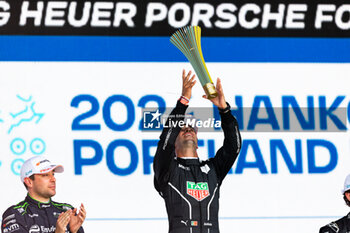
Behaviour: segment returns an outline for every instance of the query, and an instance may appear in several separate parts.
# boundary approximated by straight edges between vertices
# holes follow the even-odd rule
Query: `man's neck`
[[[29,196],[33,199],[42,203],[48,203],[50,202],[50,198],[46,198],[36,194],[37,193],[29,192],[28,191]]]
[[[198,158],[198,155],[196,149],[195,149],[191,147],[183,147],[183,148],[176,150],[176,156],[180,158],[184,158],[189,157],[193,158],[194,157]]]

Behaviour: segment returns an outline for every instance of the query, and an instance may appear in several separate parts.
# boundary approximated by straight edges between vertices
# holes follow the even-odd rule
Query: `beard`
[[[183,146],[187,148],[192,148],[196,149],[197,148],[197,144],[195,140],[191,139],[190,139],[183,141]]]
[[[46,189],[41,188],[39,189],[35,189],[34,191],[36,194],[37,195],[41,197],[47,198],[51,198],[51,197],[55,196],[56,192],[56,190]]]

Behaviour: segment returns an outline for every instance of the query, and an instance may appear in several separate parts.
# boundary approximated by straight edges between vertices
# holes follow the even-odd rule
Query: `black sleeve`
[[[325,226],[321,228],[320,227],[319,233],[334,233],[338,232],[332,229],[332,228],[327,225],[328,226]]]
[[[319,233],[341,233],[346,232],[346,228],[343,220],[345,219],[343,218],[340,219],[334,222],[332,222],[325,226],[321,228],[320,229]],[[346,217],[347,219],[347,216]]]
[[[28,233],[29,230],[27,226],[26,225],[24,218],[17,210],[13,209],[13,207],[11,207],[5,211],[2,217],[1,232],[4,233],[14,232],[17,233]]]
[[[156,153],[154,157],[153,167],[155,175],[154,180],[154,184],[157,191],[160,191],[160,187],[167,183],[166,175],[169,169],[172,159],[173,161],[175,150],[175,142],[178,135],[181,129],[178,125],[174,127],[164,127],[159,140]],[[166,125],[170,125],[167,123],[171,120],[173,122],[177,122],[184,119],[184,115],[188,106],[183,104],[178,100],[176,106],[169,115]]]
[[[239,127],[237,121],[232,114],[230,110],[224,113],[220,111],[221,121],[221,126],[224,133],[224,140],[223,145],[217,152],[214,158],[211,159],[215,167],[216,171],[220,184],[227,174],[233,165],[240,151],[241,147],[241,136],[239,131]]]

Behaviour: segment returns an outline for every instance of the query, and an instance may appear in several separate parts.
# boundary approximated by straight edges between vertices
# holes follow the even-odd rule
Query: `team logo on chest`
[[[187,194],[191,196],[197,200],[197,201],[201,201],[210,195],[209,190],[208,183],[206,182],[200,182],[198,183],[187,181]]]

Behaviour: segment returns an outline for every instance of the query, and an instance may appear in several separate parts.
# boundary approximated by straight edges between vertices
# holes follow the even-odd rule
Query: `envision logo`
[[[34,225],[30,227],[29,233],[40,233],[40,229],[38,225]]]

